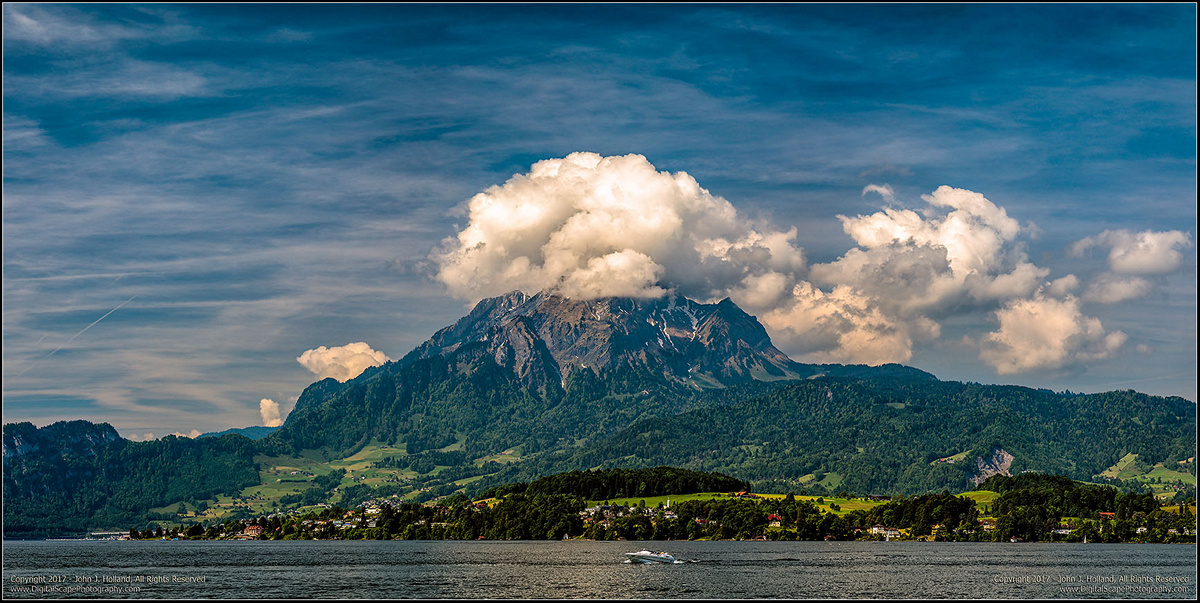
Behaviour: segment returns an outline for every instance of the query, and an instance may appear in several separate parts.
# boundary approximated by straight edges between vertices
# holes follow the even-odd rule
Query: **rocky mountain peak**
[[[587,368],[599,374],[628,368],[643,369],[698,386],[718,386],[751,379],[773,380],[799,377],[796,364],[772,345],[769,337],[759,322],[727,298],[715,304],[703,304],[677,295],[653,299],[616,297],[582,300],[543,291],[533,296],[518,292],[480,301],[466,317],[440,331],[400,361],[405,364],[424,358],[452,355],[468,347],[485,347],[501,366],[510,366],[524,379],[528,377],[537,381],[565,377],[572,369]]]

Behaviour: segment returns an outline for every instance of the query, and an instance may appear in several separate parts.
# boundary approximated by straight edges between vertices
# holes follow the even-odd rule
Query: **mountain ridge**
[[[754,372],[774,378],[800,378],[810,373],[773,346],[763,326],[727,298],[715,304],[702,304],[683,297],[672,296],[647,300],[623,297],[576,300],[543,291],[531,296],[518,291],[480,301],[467,316],[439,331],[400,360],[401,364],[452,353],[467,344],[487,342],[499,365],[507,364],[510,356],[517,371],[528,383],[530,375],[558,376],[560,384],[571,371],[586,367],[598,373],[630,365],[644,365],[648,370],[662,371],[672,379],[699,387],[721,386],[746,380]]]

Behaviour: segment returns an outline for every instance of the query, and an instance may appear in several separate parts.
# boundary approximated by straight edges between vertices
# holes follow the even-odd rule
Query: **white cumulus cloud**
[[[1095,236],[1085,238],[1073,244],[1067,251],[1070,256],[1083,258],[1092,248],[1108,248],[1107,270],[1094,276],[1083,295],[1085,301],[1106,304],[1113,304],[1148,296],[1154,287],[1154,282],[1147,277],[1158,277],[1177,271],[1182,264],[1183,258],[1182,251],[1192,247],[1191,234],[1181,231],[1148,231],[1136,232],[1122,230],[1107,230]]]
[[[893,362],[905,362],[911,359],[914,340],[930,340],[940,335],[940,326],[923,316],[906,322],[887,315],[871,298],[858,293],[851,287],[839,284],[828,294],[805,281],[794,286],[790,297],[777,308],[761,315],[764,326],[769,329],[783,347],[805,355],[805,359],[815,362],[858,363],[875,365]]]
[[[374,350],[363,341],[330,348],[323,346],[305,351],[297,360],[300,364],[313,373],[320,379],[331,377],[341,382],[347,381],[357,376],[368,368],[381,365],[390,360],[384,353]]]
[[[1051,271],[1032,264],[1016,241],[1021,232],[1019,223],[981,194],[944,185],[922,199],[926,204],[918,210],[896,207],[857,217],[839,216],[845,231],[858,245],[832,262],[812,265],[808,272],[809,287],[797,286],[796,293],[763,321],[776,331],[797,334],[830,329],[838,335],[821,340],[838,342],[833,348],[805,355],[807,361],[832,360],[873,364],[909,361],[914,344],[940,337],[939,320],[959,312],[994,307],[1012,299],[1028,298],[1037,291]]]
[[[1108,260],[1109,269],[1114,273],[1133,275],[1145,275],[1166,274],[1177,270],[1182,262],[1182,250],[1190,248],[1192,243],[1190,234],[1182,231],[1145,231],[1137,233],[1122,229],[1123,230],[1107,230],[1098,235],[1080,240],[1070,248],[1071,255],[1079,257],[1093,247],[1105,247],[1109,249]]]
[[[908,208],[888,184],[867,184],[861,195],[878,194],[887,206],[869,215],[837,216],[855,245],[833,261],[809,265],[794,228],[778,229],[746,219],[725,199],[712,195],[687,174],[659,171],[642,155],[607,157],[583,152],[545,161],[469,199],[467,224],[430,254],[439,279],[455,297],[473,301],[519,289],[529,293],[544,290],[584,299],[612,296],[655,298],[674,292],[705,302],[727,296],[760,320],[780,349],[800,361],[879,364],[911,361],[915,347],[941,338],[942,320],[994,311],[1000,329],[966,336],[980,348],[980,358],[1002,374],[1062,367],[1111,356],[1125,342],[1124,332],[1106,333],[1099,320],[1081,314],[1080,300],[1115,304],[1145,294],[1150,283],[1134,276],[1176,269],[1190,240],[1186,233],[1108,231],[1075,244],[1071,252],[1079,256],[1090,247],[1108,247],[1110,270],[1125,277],[1094,281],[1080,296],[1081,280],[1073,274],[1052,278],[1051,270],[1030,261],[1023,240],[1037,235],[979,192],[942,185]]]
[[[1105,304],[1113,304],[1143,297],[1149,294],[1154,285],[1145,278],[1133,276],[1123,276],[1105,273],[1101,275],[1091,282],[1082,297],[1087,301]]]
[[[1002,375],[1035,370],[1059,369],[1070,365],[1111,357],[1125,342],[1127,337],[1122,331],[1106,332],[1099,319],[1082,315],[1078,298],[1070,296],[1060,300],[1038,296],[1028,299],[1013,300],[995,313],[1000,324],[999,329],[986,335],[981,345],[980,358]]]
[[[259,407],[262,424],[267,427],[277,427],[283,424],[281,416],[279,404],[270,399],[265,398],[260,400]]]
[[[1080,285],[1079,279],[1073,273],[1066,276],[1055,280],[1049,283],[1045,291],[1053,297],[1062,298],[1075,291]]]
[[[455,296],[473,301],[519,289],[530,293],[549,288],[569,297],[588,299],[607,296],[660,297],[670,289],[701,299],[721,294],[750,276],[759,276],[771,270],[793,272],[804,269],[804,255],[794,244],[795,230],[780,232],[757,226],[739,216],[729,201],[708,193],[689,174],[660,172],[642,155],[603,157],[594,153],[578,152],[561,159],[548,159],[534,164],[529,173],[516,175],[503,185],[492,187],[469,200],[469,223],[455,236],[447,239],[430,257],[439,266],[437,277]]]

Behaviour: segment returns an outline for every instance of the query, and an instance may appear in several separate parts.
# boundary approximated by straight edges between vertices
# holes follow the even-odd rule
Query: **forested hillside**
[[[195,440],[173,436],[146,442],[134,442],[120,438],[110,425],[75,421],[57,423],[38,429],[26,422],[4,426],[4,536],[13,538],[82,533],[91,528],[143,524],[147,510],[180,501],[206,499],[223,492],[236,492],[260,480],[253,458],[255,449],[252,441],[237,435]]]
[[[1008,473],[1034,469],[1089,480],[1129,451],[1168,464],[1195,456],[1195,404],[1182,399],[1155,397],[1127,390],[1088,395],[1065,394],[1020,387],[888,379],[816,379],[789,384],[748,399],[640,421],[612,437],[590,444],[567,458],[550,458],[524,471],[551,473],[555,468],[610,466],[649,466],[666,463],[706,471],[721,471],[769,488],[770,480],[780,480],[789,490],[797,477],[837,474],[836,485],[823,488],[814,478],[811,491],[922,492],[947,488],[957,491],[974,488],[973,480],[986,477],[975,461],[999,449],[1013,456]],[[938,461],[958,455],[956,462]]]

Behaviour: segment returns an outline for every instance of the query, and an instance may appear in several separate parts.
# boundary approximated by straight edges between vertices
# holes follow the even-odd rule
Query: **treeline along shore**
[[[856,497],[844,492],[832,497],[748,493],[745,482],[722,475],[658,467],[654,469],[575,472],[490,489],[474,500],[461,493],[423,504],[391,498],[369,500],[352,509],[335,506],[289,514],[279,513],[246,519],[128,531],[128,539],[255,539],[259,540],[334,539],[475,540],[547,540],[578,539],[611,540],[908,540],[995,542],[1102,542],[1195,543],[1195,503],[1164,505],[1151,494],[1123,492],[1114,487],[1077,482],[1062,476],[1034,474],[992,476],[975,491],[952,496],[949,492],[899,497],[878,496]],[[640,491],[642,499],[629,501],[629,492]],[[663,482],[664,469],[673,479]],[[588,499],[599,491],[602,499]]]

